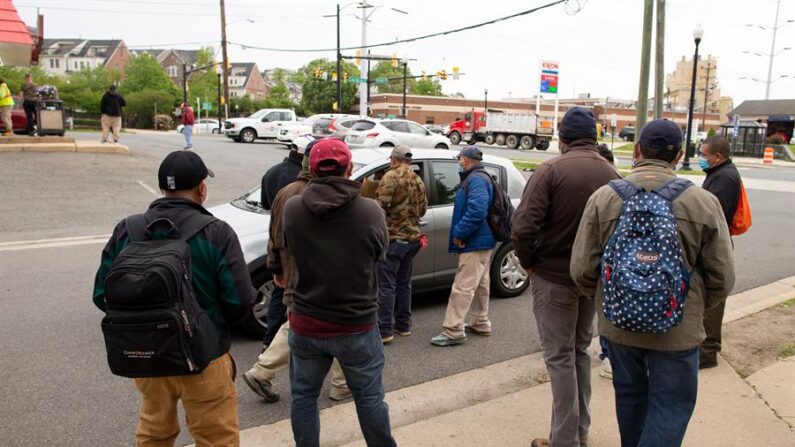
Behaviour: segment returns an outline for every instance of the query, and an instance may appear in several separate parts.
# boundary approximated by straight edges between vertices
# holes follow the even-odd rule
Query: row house
[[[75,39],[44,39],[38,65],[47,73],[59,75],[63,75],[82,70],[103,67],[123,70],[130,57],[130,52],[122,40],[97,40]]]

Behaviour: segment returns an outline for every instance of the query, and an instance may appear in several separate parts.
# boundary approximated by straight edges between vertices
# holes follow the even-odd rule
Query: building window
[[[170,77],[174,78],[178,76],[178,71],[177,66],[173,65],[167,67],[167,72],[169,76]]]
[[[426,116],[425,124],[434,124],[434,116]]]

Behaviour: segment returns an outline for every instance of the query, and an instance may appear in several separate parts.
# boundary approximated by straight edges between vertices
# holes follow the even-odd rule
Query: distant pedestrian
[[[412,153],[410,148],[401,144],[393,149],[390,156],[391,169],[386,172],[380,181],[376,193],[376,199],[386,213],[389,241],[386,258],[378,264],[378,274],[379,330],[384,344],[394,341],[393,331],[401,336],[409,336],[411,332],[411,311],[412,289],[411,283],[414,259],[421,247],[422,232],[420,226],[420,220],[427,210],[427,198],[423,181],[412,169]]]
[[[739,172],[731,159],[731,149],[729,141],[721,136],[714,136],[705,140],[700,148],[699,161],[700,166],[706,173],[706,178],[701,187],[717,196],[727,225],[731,225],[734,216],[741,196],[742,180]],[[725,296],[716,307],[705,311],[703,319],[706,337],[700,348],[699,369],[717,367],[717,354],[721,351],[722,327],[722,322],[725,309]]]
[[[672,121],[658,119],[645,124],[635,145],[634,155],[637,165],[626,178],[601,188],[591,196],[580,223],[571,258],[571,276],[584,295],[595,300],[600,334],[606,338],[612,366],[618,424],[622,447],[649,446],[680,446],[696,403],[698,380],[698,348],[704,338],[702,313],[723,301],[734,285],[734,266],[729,235],[717,198],[676,176],[673,169],[683,156],[681,131]]]
[[[284,206],[289,199],[303,193],[312,177],[309,166],[309,158],[314,140],[304,148],[298,147],[296,151],[303,151],[302,169],[297,177],[274,196],[270,217],[267,266],[274,276],[274,290],[268,312],[268,330],[262,352],[253,366],[242,376],[246,384],[267,403],[277,402],[281,396],[273,390],[273,382],[278,371],[288,366],[290,357],[290,350],[288,341],[289,321],[285,321],[292,301],[292,288],[294,272],[291,252],[285,244],[283,218]],[[338,361],[334,359],[331,369],[331,387],[329,398],[336,401],[347,399],[351,394]],[[273,301],[278,299],[279,306],[272,305]]]
[[[319,141],[311,148],[310,169],[315,177],[300,197],[293,197],[285,203],[283,223],[285,244],[290,248],[296,273],[292,281],[293,295],[289,317],[290,373],[292,392],[291,422],[297,447],[316,446],[320,444],[320,422],[317,401],[324,379],[334,359],[338,360],[345,374],[356,405],[360,426],[367,445],[388,447],[397,445],[391,433],[388,407],[385,401],[382,375],[385,362],[384,349],[377,328],[377,263],[384,258],[388,244],[388,233],[384,212],[375,201],[360,196],[360,183],[349,179],[353,169],[352,154],[345,142],[334,137]]]
[[[460,186],[455,196],[448,250],[458,255],[458,264],[443,323],[443,332],[432,338],[431,343],[437,346],[450,346],[465,343],[467,331],[480,336],[490,336],[492,328],[488,315],[490,292],[490,277],[489,270],[492,251],[496,245],[496,240],[487,221],[488,211],[494,196],[492,182],[482,163],[482,153],[478,146],[465,146],[459,153]]]
[[[13,96],[4,79],[0,78],[0,121],[2,121],[4,125],[4,136],[13,136],[13,124],[11,114],[14,104]]]
[[[118,93],[116,85],[110,85],[108,89],[101,99],[101,105],[100,103],[101,113],[102,143],[108,142],[108,134],[112,129],[113,142],[117,143],[119,139],[119,134],[122,122],[121,118],[122,108],[126,106],[126,102],[123,96]]]
[[[193,128],[195,121],[195,117],[194,112],[192,108],[188,102],[183,102],[181,106],[181,123],[183,126],[183,134],[186,142],[185,151],[193,148],[192,138],[192,134]]]
[[[23,106],[27,120],[26,133],[30,136],[34,136],[34,127],[37,122],[37,105],[39,98],[38,86],[33,81],[33,77],[31,73],[27,73],[25,76],[24,81],[20,89],[20,98],[23,102]]]
[[[532,447],[551,446],[579,446],[587,443],[591,420],[589,406],[591,394],[591,359],[587,349],[591,343],[594,312],[593,298],[580,293],[571,278],[569,267],[571,252],[580,219],[591,194],[609,181],[620,177],[616,169],[598,153],[596,122],[591,110],[576,106],[568,111],[561,120],[559,135],[562,155],[544,163],[537,169],[525,187],[522,199],[514,215],[512,236],[516,253],[523,267],[530,274],[533,299],[533,311],[542,345],[543,355],[551,381],[553,398],[550,439],[538,438],[532,442]]]
[[[105,314],[102,325],[111,368],[116,373],[133,379],[141,398],[136,440],[137,446],[172,446],[179,434],[178,401],[182,403],[189,429],[198,446],[239,446],[238,412],[234,361],[230,355],[231,327],[252,311],[255,296],[237,236],[228,224],[212,216],[202,205],[208,196],[207,176],[214,176],[196,153],[179,151],[170,153],[161,163],[158,173],[159,186],[164,197],[154,201],[145,213],[128,217],[118,224],[104,249],[94,285],[93,301]]]

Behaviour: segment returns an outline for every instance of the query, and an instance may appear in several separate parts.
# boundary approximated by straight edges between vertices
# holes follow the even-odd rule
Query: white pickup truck
[[[253,143],[256,139],[271,140],[276,140],[282,127],[288,125],[295,123],[297,119],[295,112],[289,109],[261,109],[250,116],[246,118],[233,118],[225,121],[224,126],[226,136],[236,142]]]

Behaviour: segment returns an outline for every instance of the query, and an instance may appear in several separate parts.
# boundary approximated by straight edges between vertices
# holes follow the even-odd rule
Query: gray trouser
[[[721,352],[722,332],[722,326],[726,302],[724,299],[718,306],[704,312],[703,321],[706,335],[705,339],[700,347],[700,358],[702,361],[711,360],[716,360],[717,353]]]
[[[553,397],[553,403],[549,441],[552,447],[577,447],[586,442],[591,421],[589,406],[591,395],[591,358],[587,351],[592,339],[594,312],[594,304],[592,299],[582,296],[575,286],[558,284],[545,280],[536,274],[532,274],[533,310],[542,344],[544,360],[550,377]]]

